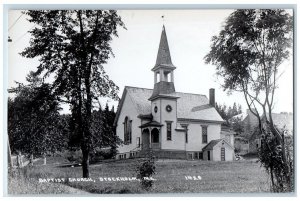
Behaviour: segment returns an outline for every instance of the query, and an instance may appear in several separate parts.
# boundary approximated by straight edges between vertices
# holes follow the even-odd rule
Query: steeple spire
[[[153,69],[152,70],[154,71],[161,66],[168,68],[175,69],[175,67],[172,63],[169,47],[166,32],[164,24],[163,26],[159,47],[157,56],[156,63]]]
[[[165,26],[163,25],[159,47],[158,52],[156,63],[156,64],[152,70],[154,73],[154,87],[152,95],[149,99],[149,100],[153,100],[160,97],[164,96],[164,97],[168,96],[170,98],[178,98],[174,96],[175,89],[174,82],[174,72],[173,72],[176,68],[172,63],[166,33]]]

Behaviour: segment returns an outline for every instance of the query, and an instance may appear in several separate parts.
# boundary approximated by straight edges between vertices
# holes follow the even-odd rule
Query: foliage
[[[63,153],[65,154],[63,155],[65,159],[67,159],[69,162],[74,163],[81,163],[82,159],[82,152],[79,150],[69,150]]]
[[[237,115],[242,113],[242,109],[241,105],[238,104],[238,105],[234,102],[233,106],[228,106],[224,104],[222,105],[216,103],[216,109],[222,118],[226,121],[224,124],[225,125],[231,127],[235,133],[240,134],[243,132],[243,128],[242,121],[241,117],[234,117]]]
[[[269,146],[273,149],[270,153],[274,153],[283,160],[285,170],[281,172],[286,177],[284,181],[289,182],[286,186],[291,186],[292,181],[290,169],[289,169],[284,137],[280,133],[273,123],[272,112],[274,104],[275,91],[277,87],[277,82],[279,78],[280,66],[285,60],[289,58],[292,42],[293,18],[286,10],[278,9],[242,9],[234,11],[227,19],[224,28],[220,31],[219,35],[212,38],[212,43],[211,50],[205,57],[206,63],[210,63],[216,66],[217,74],[221,76],[224,80],[223,88],[229,92],[234,90],[242,92],[250,111],[255,115],[258,120],[258,131],[260,135],[264,135],[264,127],[269,127],[271,135],[275,138],[276,146]],[[275,160],[272,154],[267,154],[266,157],[270,157],[269,161]],[[283,190],[291,191],[290,187]],[[272,143],[272,141],[266,141],[266,143]],[[264,114],[260,115],[259,110]],[[273,189],[277,188],[274,184]],[[276,147],[282,147],[278,150]],[[262,160],[263,163],[268,160]],[[278,176],[271,174],[270,176]]]
[[[92,153],[91,154],[91,158],[90,162],[92,163],[96,163],[103,160],[109,159],[113,159],[115,156],[115,154],[113,150],[111,149],[97,149]]]
[[[100,106],[99,110],[94,110],[92,114],[91,131],[92,136],[91,145],[92,150],[90,155],[91,155],[93,161],[97,158],[101,158],[105,159],[112,158],[117,154],[116,147],[121,144],[121,140],[119,138],[116,134],[114,124],[113,126],[115,114],[113,106],[110,111],[107,103],[103,111]],[[80,136],[74,134],[77,133],[71,133],[69,143],[69,148],[72,150],[77,150],[80,146]],[[108,151],[101,150],[104,149],[108,149]]]
[[[152,175],[154,175],[156,172],[155,159],[152,152],[150,151],[147,155],[147,157],[137,162],[139,163],[136,165],[137,179],[140,179],[141,184],[142,188],[149,191],[153,184]]]
[[[30,32],[32,37],[30,41],[30,45],[20,54],[28,58],[39,58],[40,64],[36,73],[43,74],[45,78],[53,75],[54,79],[52,86],[56,94],[60,96],[61,101],[71,104],[72,131],[80,138],[80,145],[83,156],[82,167],[83,173],[83,177],[89,177],[89,155],[93,147],[93,138],[91,129],[92,119],[93,101],[102,96],[118,99],[117,93],[119,88],[115,84],[106,74],[103,66],[113,53],[110,44],[113,36],[117,36],[117,26],[125,27],[116,11],[112,10],[32,10],[24,12],[29,16],[29,22],[35,23],[35,28]]]
[[[270,126],[265,126],[263,130],[262,139],[262,145],[259,150],[259,159],[270,175],[271,176],[272,188],[274,192],[288,192],[292,191],[294,184],[293,180],[294,176],[294,170],[293,153],[290,149],[292,148],[293,144],[286,144],[286,146],[282,146],[281,144],[277,142],[277,138],[273,135],[269,127]],[[287,160],[284,160],[282,153],[284,151],[287,156]],[[284,137],[284,130],[282,134]]]
[[[244,132],[244,128],[242,120],[242,117],[234,117],[230,119],[229,122],[233,130],[236,134],[240,135]]]
[[[279,67],[290,55],[290,51],[292,39],[292,34],[293,22],[292,18],[285,10],[275,9],[271,10],[267,9],[241,9],[233,12],[227,19],[224,27],[220,32],[218,36],[213,36],[211,50],[205,57],[206,63],[210,63],[216,66],[217,74],[221,76],[224,80],[223,89],[230,91],[235,90],[243,93],[249,109],[260,121],[260,115],[258,111],[260,106],[265,116],[269,112],[269,120],[273,128],[272,115],[271,117],[274,100],[274,95],[277,84]]]
[[[272,72],[276,71],[278,67],[283,61],[289,57],[289,49],[291,46],[292,17],[284,10],[274,9],[270,10],[260,9],[242,9],[234,11],[227,19],[225,27],[221,31],[219,35],[212,38],[212,42],[211,51],[205,57],[206,62],[216,65],[218,75],[221,75],[224,79],[224,88],[229,90],[244,89],[246,84],[250,85],[252,89],[256,91],[263,90],[271,86],[266,86],[264,80],[267,79],[263,77],[265,73],[268,79],[272,79]],[[254,76],[254,71],[258,74]],[[273,85],[273,82],[268,83]]]
[[[242,110],[241,105],[237,105],[234,101],[233,107],[229,106],[229,107],[226,105],[225,104],[221,105],[216,103],[216,106],[215,107],[218,112],[223,119],[228,122],[228,120],[232,118],[234,116],[242,113]]]
[[[27,77],[28,85],[19,84],[18,88],[10,89],[10,92],[17,94],[14,99],[8,99],[8,131],[11,149],[15,153],[20,151],[28,155],[34,154],[36,156],[40,156],[49,152],[53,153],[58,150],[62,150],[66,146],[64,137],[66,132],[65,127],[65,123],[61,118],[59,114],[60,106],[51,90],[50,85],[44,83],[36,76],[31,72]]]

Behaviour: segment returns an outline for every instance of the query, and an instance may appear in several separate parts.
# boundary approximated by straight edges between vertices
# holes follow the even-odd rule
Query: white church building
[[[152,70],[154,74],[154,88],[150,89],[125,86],[118,108],[115,120],[116,132],[118,136],[124,143],[118,147],[117,159],[121,159],[137,157],[141,157],[150,150],[159,158],[198,159],[218,161],[229,161],[234,159],[234,151],[233,144],[222,135],[221,130],[221,126],[223,120],[215,108],[215,89],[209,89],[209,100],[205,95],[177,92],[175,91],[174,74],[175,67],[172,63],[165,28],[163,25],[156,63]]]

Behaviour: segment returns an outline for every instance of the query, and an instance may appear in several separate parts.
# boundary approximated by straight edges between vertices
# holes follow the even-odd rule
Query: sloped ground
[[[8,194],[15,195],[26,194],[30,194],[34,195],[39,194],[78,194],[76,195],[88,194],[88,192],[84,191],[65,185],[61,183],[42,183],[44,184],[39,183],[38,179],[33,177],[32,178],[28,177],[30,175],[27,175],[26,171],[15,169],[16,170],[10,171],[8,181]]]
[[[134,159],[103,163],[90,166],[91,181],[69,181],[63,183],[38,183],[39,178],[64,178],[68,180],[68,178],[82,178],[82,171],[81,167],[70,167],[60,168],[52,165],[27,168],[22,174],[27,176],[25,180],[20,180],[19,177],[12,177],[9,184],[10,193],[27,193],[31,194],[52,193],[76,193],[80,194],[88,192],[101,194],[142,193],[259,193],[270,192],[268,176],[263,168],[254,160],[248,160],[228,162],[198,161],[176,160],[160,160],[156,161],[156,174],[152,177],[155,179],[154,185],[150,191],[144,191],[137,180],[127,181],[120,180],[120,178],[131,178],[136,176],[135,168],[138,160]]]

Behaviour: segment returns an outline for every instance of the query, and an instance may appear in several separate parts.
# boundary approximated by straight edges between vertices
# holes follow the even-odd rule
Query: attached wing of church
[[[176,68],[172,63],[165,27],[163,26],[156,63],[152,70],[154,73],[154,89],[149,89],[126,86],[119,104],[115,121],[116,133],[123,143],[118,149],[117,159],[121,159],[137,157],[142,157],[151,150],[157,158],[197,159],[212,160],[217,161],[234,159],[234,150],[232,144],[221,138],[221,126],[223,120],[215,108],[215,94],[214,89],[209,89],[209,100],[205,95],[177,92],[175,91],[174,80],[174,71]]]

